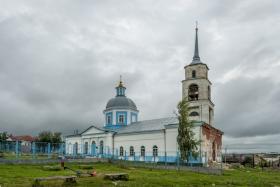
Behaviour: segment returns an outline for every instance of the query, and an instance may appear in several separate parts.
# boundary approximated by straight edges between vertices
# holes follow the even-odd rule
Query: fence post
[[[19,153],[19,142],[17,140],[16,142],[15,150],[16,154],[16,158],[18,159]]]
[[[253,157],[252,159],[253,165],[252,163],[253,169],[255,167],[255,163],[254,154],[251,156]]]
[[[52,157],[51,156],[51,146],[49,142],[47,145],[47,150],[48,158]]]
[[[190,163],[192,168],[193,164],[192,166],[193,159],[192,152],[190,152],[190,158],[191,162]]]
[[[125,152],[125,161],[127,159],[126,156],[126,149]]]
[[[205,152],[205,162],[206,168],[208,165],[208,163],[207,152]]]
[[[179,170],[179,152],[177,151],[176,155],[177,153],[177,170]]]
[[[108,146],[107,151],[107,158],[110,158],[110,148]]]
[[[167,152],[165,150],[165,169],[167,165]]]
[[[36,149],[35,151],[36,147],[35,142],[32,142],[32,158],[35,159]]]
[[[116,148],[116,156],[115,154],[116,160],[118,160],[118,154],[119,156],[118,148]]]
[[[227,147],[225,147],[225,164],[226,166],[227,153]]]
[[[67,146],[63,143],[58,144],[60,145],[60,154],[63,155],[64,155],[64,146],[65,146]],[[67,147],[65,147],[65,148],[66,148]]]
[[[73,148],[73,155],[75,159],[77,153],[76,152],[77,148],[76,150],[76,144],[73,144],[72,148],[73,146],[72,150]]]
[[[223,164],[222,159],[222,155],[221,157],[221,174],[223,174],[223,169],[222,162]]]

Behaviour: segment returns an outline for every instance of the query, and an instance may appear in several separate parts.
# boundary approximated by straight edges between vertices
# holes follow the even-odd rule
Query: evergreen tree
[[[180,152],[181,159],[183,160],[187,160],[188,163],[189,161],[189,156],[192,154],[193,157],[197,157],[196,151],[197,147],[200,142],[199,140],[196,140],[194,136],[195,134],[193,131],[194,126],[192,122],[189,119],[189,112],[188,103],[186,99],[184,98],[183,100],[178,103],[177,108],[178,111],[176,115],[177,115],[179,123],[177,140]]]
[[[1,133],[0,134],[0,140],[2,141],[6,141],[4,140],[8,139],[8,137],[7,132],[3,132]]]

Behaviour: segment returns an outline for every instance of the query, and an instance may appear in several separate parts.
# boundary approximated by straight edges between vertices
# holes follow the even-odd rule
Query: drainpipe
[[[164,143],[165,157],[165,167],[167,164],[167,156],[166,143],[166,129],[163,129],[164,135]]]
[[[201,124],[200,129],[200,162],[202,162],[202,130],[203,126]]]
[[[200,121],[202,121],[202,105],[201,103],[200,110],[201,110],[200,115]]]
[[[114,154],[115,152],[114,149],[115,151],[114,146],[114,138],[116,133],[114,132],[112,136],[112,155],[114,160]]]

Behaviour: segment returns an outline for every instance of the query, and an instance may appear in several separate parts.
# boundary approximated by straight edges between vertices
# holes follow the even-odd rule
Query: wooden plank
[[[126,180],[126,182],[129,178],[129,175],[126,173],[113,173],[109,174],[105,174],[104,176],[104,179],[111,180]]]
[[[72,180],[70,179],[75,180],[76,178],[76,176],[53,176],[51,177],[47,177],[35,178],[36,181],[53,180]]]
[[[70,183],[74,183],[72,184],[76,183],[76,176],[53,176],[51,177],[47,177],[35,178],[32,187],[41,187],[40,183],[41,181],[56,180],[64,180],[66,184]]]

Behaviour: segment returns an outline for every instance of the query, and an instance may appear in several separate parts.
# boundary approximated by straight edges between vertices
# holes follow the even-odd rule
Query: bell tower
[[[211,99],[211,87],[212,83],[208,80],[208,71],[209,69],[207,65],[200,60],[198,44],[198,29],[196,25],[195,34],[195,45],[194,54],[192,62],[188,65],[184,67],[185,71],[185,80],[182,81],[182,97],[187,98],[189,105],[189,120],[202,121],[210,125],[213,125],[214,111],[214,105]]]

